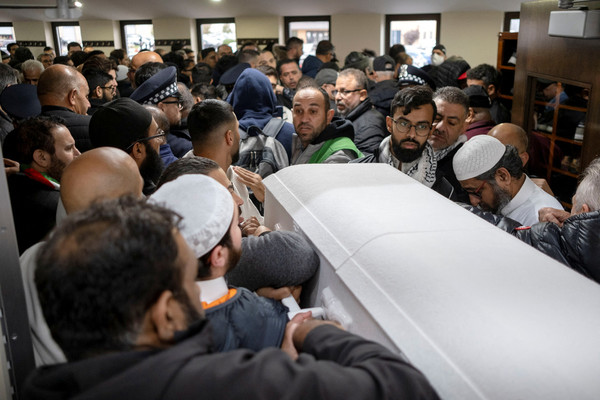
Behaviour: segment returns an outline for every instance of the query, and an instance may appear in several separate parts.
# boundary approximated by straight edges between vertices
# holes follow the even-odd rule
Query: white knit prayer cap
[[[193,250],[198,258],[210,252],[223,238],[231,225],[235,206],[231,195],[228,190],[212,178],[202,175],[190,174],[183,175],[172,181],[164,184],[151,196],[150,201],[163,206],[177,213],[182,217],[181,234]]]
[[[485,135],[477,135],[469,140],[458,150],[453,159],[453,167],[457,180],[461,181],[474,178],[492,169],[500,160],[505,153],[506,147],[497,139],[491,136]]]

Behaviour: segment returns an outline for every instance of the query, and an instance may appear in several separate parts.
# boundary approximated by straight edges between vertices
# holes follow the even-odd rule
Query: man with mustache
[[[400,170],[416,180],[450,198],[452,190],[442,177],[438,182],[436,178],[437,163],[432,146],[428,141],[432,133],[432,124],[437,111],[436,104],[433,100],[433,93],[429,87],[423,86],[416,86],[403,89],[396,94],[391,104],[391,113],[386,119],[387,128],[391,135],[384,139],[373,155],[369,155],[356,162],[373,162],[386,163]]]
[[[460,185],[454,173],[452,166],[452,161],[454,156],[461,146],[467,141],[467,137],[465,133],[468,127],[467,118],[469,114],[469,96],[457,87],[443,87],[434,92],[434,99],[437,109],[436,115],[433,126],[434,129],[429,139],[429,142],[434,150],[438,165],[436,172],[437,178],[444,177],[454,188],[456,195],[456,199],[462,202],[468,203],[469,198]]]

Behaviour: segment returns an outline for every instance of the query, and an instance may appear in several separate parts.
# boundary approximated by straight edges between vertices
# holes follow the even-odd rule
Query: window
[[[121,35],[122,43],[129,57],[133,57],[135,55],[141,50],[154,50],[155,44],[152,21],[150,20],[135,20],[131,21],[120,21],[121,29]]]
[[[0,49],[3,51],[8,52],[6,46],[11,43],[16,42],[16,40],[12,23],[0,23]]]
[[[198,41],[200,44],[201,49],[213,47],[217,50],[220,45],[225,44],[230,46],[233,52],[237,52],[237,43],[235,22],[234,18],[224,18],[220,19],[198,19],[197,23]]]
[[[303,48],[303,54],[300,60],[300,65],[308,55],[315,55],[318,42],[322,40],[331,40],[330,29],[330,16],[308,16],[306,17],[284,17],[285,33],[285,38],[286,42],[290,37],[298,37],[304,41]]]
[[[504,26],[503,31],[506,32],[519,32],[520,18],[520,12],[505,12],[504,15]]]
[[[432,49],[439,41],[440,21],[440,14],[415,14],[411,15],[386,15],[386,49],[389,49],[392,44],[404,44],[407,53],[413,58],[413,65],[420,67],[430,64],[430,60]]]
[[[67,55],[68,52],[67,47],[68,43],[76,42],[83,46],[81,32],[80,27],[78,22],[53,22],[52,24],[54,35],[55,48],[57,55]]]

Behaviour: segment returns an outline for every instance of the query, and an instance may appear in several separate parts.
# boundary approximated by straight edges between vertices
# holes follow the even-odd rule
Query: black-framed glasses
[[[416,128],[415,129],[416,136],[426,136],[430,133],[431,129],[431,125],[426,122],[420,122],[416,124],[412,124],[411,122],[407,120],[402,118],[392,119],[398,131],[403,134],[409,133],[412,127]]]
[[[351,93],[356,92],[363,90],[363,89],[358,88],[360,89],[348,90],[333,90],[332,93],[334,97],[339,93],[342,97],[346,97],[347,95]]]
[[[480,185],[475,191],[470,191],[466,190],[467,194],[481,200],[482,196],[481,197],[481,192],[484,186],[487,181],[484,180]]]
[[[161,138],[166,136],[166,134],[162,129],[158,129],[157,132],[159,132],[155,135],[139,139],[130,144],[126,149],[126,151],[128,151],[137,143],[141,143],[149,141],[156,138]]]
[[[170,101],[163,101],[160,103],[167,104],[177,104],[178,109],[181,110],[183,109],[183,101],[181,100],[174,100]]]

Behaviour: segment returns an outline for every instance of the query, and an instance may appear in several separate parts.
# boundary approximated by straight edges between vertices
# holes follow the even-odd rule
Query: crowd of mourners
[[[298,302],[304,285],[316,275],[320,260],[308,239],[296,232],[272,231],[264,225],[265,177],[291,165],[325,163],[385,163],[596,282],[600,282],[600,159],[592,161],[583,173],[568,212],[543,179],[548,150],[512,120],[499,94],[501,75],[491,64],[472,67],[460,56],[448,56],[443,44],[432,48],[431,64],[418,69],[402,45],[396,44],[380,57],[370,50],[352,51],[341,63],[330,40],[317,43],[315,54],[303,57],[303,40],[292,36],[284,45],[272,43],[263,48],[250,41],[233,50],[228,44],[202,49],[198,54],[180,44],[166,50],[143,50],[130,58],[122,48],[109,53],[69,42],[67,55],[57,56],[50,46],[35,58],[28,48],[9,43],[0,63],[0,134],[37,367],[26,383],[25,398],[88,398],[186,398],[194,396],[233,398],[438,398],[425,376],[407,361],[379,345],[342,330],[335,322],[312,319],[310,312],[290,314],[286,301]],[[558,93],[556,82],[541,83],[541,90],[552,92],[548,98],[566,100],[570,93]]]

